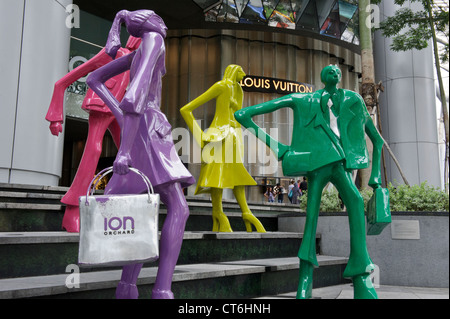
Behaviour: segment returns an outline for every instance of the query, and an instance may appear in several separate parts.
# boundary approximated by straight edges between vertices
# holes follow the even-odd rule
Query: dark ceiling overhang
[[[202,9],[191,0],[74,0],[73,3],[79,6],[81,10],[88,12],[95,15],[112,21],[118,11],[125,9],[131,11],[142,9],[149,9],[155,11],[164,21],[167,26],[171,29],[201,28],[204,23],[204,18]]]
[[[163,19],[169,30],[182,29],[240,29],[270,32],[277,32],[295,34],[316,39],[338,45],[350,50],[355,53],[360,54],[360,47],[350,43],[305,30],[300,31],[247,24],[206,22],[204,16],[203,10],[192,0],[73,0],[73,3],[79,6],[81,10],[85,11],[100,17],[113,21],[117,12],[124,9],[131,11],[142,9],[149,9],[154,11]]]

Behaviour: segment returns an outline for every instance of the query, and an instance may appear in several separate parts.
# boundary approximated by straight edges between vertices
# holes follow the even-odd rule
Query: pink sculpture
[[[66,206],[62,227],[69,232],[79,232],[79,196],[84,195],[95,173],[102,149],[103,136],[108,128],[117,147],[120,145],[120,128],[118,124],[110,110],[102,100],[89,88],[81,108],[89,113],[89,127],[88,136],[82,158],[73,182],[69,190],[61,200]],[[102,49],[98,54],[88,61],[73,70],[55,83],[52,99],[45,119],[50,122],[50,129],[52,134],[57,136],[62,132],[63,116],[64,93],[67,87],[75,81],[85,76],[89,73],[111,62],[112,58]],[[111,93],[119,100],[122,100],[129,82],[129,71],[110,79],[106,84]],[[141,43],[141,39],[130,36],[125,48],[120,48],[118,52],[118,57],[124,56],[136,50]]]
[[[113,112],[122,129],[122,138],[120,148],[114,163],[114,173],[105,190],[105,194],[136,194],[146,191],[146,186],[137,174],[128,174],[130,166],[138,169],[147,176],[167,208],[167,216],[160,236],[160,259],[158,272],[152,295],[156,299],[170,299],[174,298],[171,288],[172,278],[181,247],[186,221],[189,215],[189,209],[182,188],[194,184],[195,180],[180,160],[174,146],[171,131],[171,126],[160,109],[162,78],[165,73],[165,46],[164,41],[167,29],[162,19],[151,10],[140,10],[132,12],[123,10],[116,15],[107,41],[106,52],[114,58],[120,46],[120,26],[124,22],[129,33],[142,39],[141,46],[137,51],[115,60],[94,72],[89,76],[87,83],[105,102]],[[136,283],[142,264],[132,264],[124,266],[121,279],[116,291],[116,298],[138,298]],[[130,85],[121,103],[113,96],[105,84],[111,78],[130,69]]]

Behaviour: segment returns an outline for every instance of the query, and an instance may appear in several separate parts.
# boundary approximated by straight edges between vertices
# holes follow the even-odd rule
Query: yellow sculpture
[[[242,108],[243,92],[239,83],[246,74],[239,65],[229,65],[222,80],[216,83],[204,93],[183,107],[179,110],[202,150],[202,166],[195,194],[210,192],[212,201],[213,231],[226,232],[233,232],[228,219],[223,211],[222,202],[223,188],[232,189],[235,197],[241,209],[247,232],[252,232],[252,224],[258,232],[266,232],[262,224],[252,213],[247,204],[245,196],[245,185],[256,185],[255,181],[245,168],[242,161],[244,152],[241,125],[234,119],[234,113]],[[215,115],[210,127],[204,133],[193,115],[193,111],[202,105],[216,98],[216,106]]]

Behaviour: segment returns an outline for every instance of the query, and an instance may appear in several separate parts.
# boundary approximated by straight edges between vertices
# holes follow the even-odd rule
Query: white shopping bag
[[[159,258],[158,227],[158,218],[160,198],[158,194],[154,194],[152,185],[146,176],[134,168],[129,169],[140,175],[147,185],[148,194],[118,195],[101,195],[93,196],[94,186],[89,196],[91,186],[98,177],[98,182],[106,175],[112,172],[112,168],[107,168],[99,173],[92,181],[86,195],[80,197],[80,239],[78,264],[82,267],[122,266],[128,264],[142,263],[154,261]]]

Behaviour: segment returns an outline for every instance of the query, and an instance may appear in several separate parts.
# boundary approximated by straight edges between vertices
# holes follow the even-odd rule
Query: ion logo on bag
[[[115,235],[134,234],[135,224],[134,218],[127,216],[121,218],[117,217],[108,218],[104,218],[104,234],[105,236],[110,235]]]

